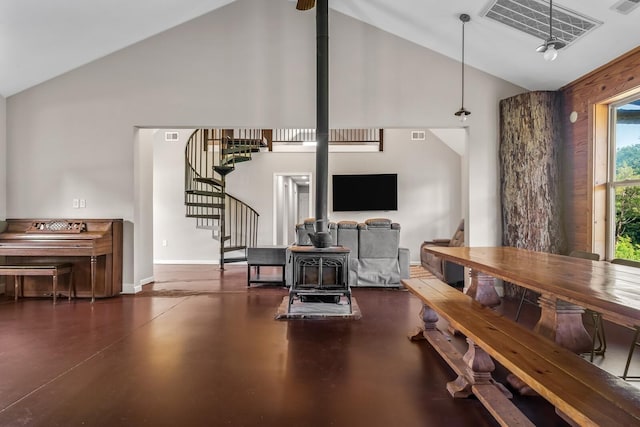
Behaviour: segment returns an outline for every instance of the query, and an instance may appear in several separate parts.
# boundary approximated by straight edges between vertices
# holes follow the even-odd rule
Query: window
[[[616,220],[609,222],[608,237],[608,248],[609,258],[619,258],[640,260],[640,97],[635,97],[610,105],[609,110],[610,123],[609,128],[610,133],[609,198],[608,217]]]

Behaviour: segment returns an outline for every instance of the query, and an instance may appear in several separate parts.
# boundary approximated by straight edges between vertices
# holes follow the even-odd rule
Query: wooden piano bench
[[[52,284],[53,304],[56,305],[57,293],[57,284],[59,275],[69,274],[69,285],[68,300],[76,296],[76,291],[75,284],[73,280],[73,271],[71,263],[45,263],[41,264],[0,264],[0,276],[14,276],[14,298],[17,302],[19,295],[24,296],[23,280],[24,276],[52,276]]]

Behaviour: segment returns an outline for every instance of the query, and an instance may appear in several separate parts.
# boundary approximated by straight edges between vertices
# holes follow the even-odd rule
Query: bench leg
[[[459,375],[457,379],[451,382],[447,383],[447,389],[453,398],[465,398],[473,394],[472,386],[479,384],[495,384],[491,374],[495,369],[495,364],[489,355],[472,341],[467,337],[468,349],[463,358],[467,366],[467,376]]]
[[[422,309],[420,311],[419,316],[424,326],[415,328],[417,329],[414,332],[409,334],[408,338],[412,341],[419,341],[426,340],[426,337],[424,335],[424,331],[431,331],[436,330],[436,324],[439,319],[437,313],[429,307],[423,303]]]

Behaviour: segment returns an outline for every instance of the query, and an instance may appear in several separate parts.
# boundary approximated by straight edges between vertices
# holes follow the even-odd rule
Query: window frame
[[[607,204],[606,208],[607,212],[606,219],[607,217],[605,256],[609,260],[615,258],[615,240],[616,218],[615,204],[616,190],[620,188],[636,186],[640,187],[640,178],[636,179],[628,179],[620,181],[616,181],[617,142],[616,137],[617,108],[632,102],[640,100],[640,93],[634,93],[634,94],[608,104],[608,130],[607,134],[608,152],[609,162],[608,160],[607,183]]]

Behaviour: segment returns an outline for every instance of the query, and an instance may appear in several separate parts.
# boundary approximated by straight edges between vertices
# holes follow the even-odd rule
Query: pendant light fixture
[[[536,49],[536,51],[542,53],[545,60],[550,61],[555,60],[558,54],[558,50],[566,46],[566,44],[558,39],[552,35],[552,21],[553,1],[551,0],[549,2],[549,36],[545,42]]]
[[[462,14],[458,17],[462,23],[462,49],[461,72],[461,107],[456,113],[455,111],[455,116],[459,117],[460,121],[464,122],[471,113],[471,112],[464,108],[464,72],[465,66],[464,59],[465,37],[465,23],[470,22],[470,16],[467,14]]]

